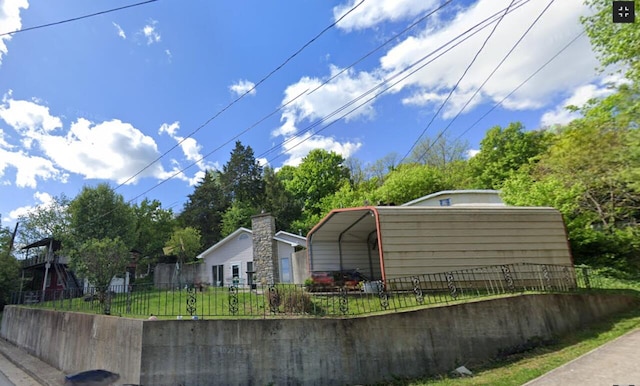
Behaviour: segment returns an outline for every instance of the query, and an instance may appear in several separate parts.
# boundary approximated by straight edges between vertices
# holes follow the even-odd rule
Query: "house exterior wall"
[[[247,262],[253,261],[253,250],[252,235],[248,232],[242,232],[233,239],[223,245],[219,248],[204,256],[206,276],[210,284],[215,285],[213,278],[212,266],[224,265],[224,281],[223,285],[228,285],[232,283],[232,264],[240,264],[239,272],[240,284],[246,284],[247,278]]]
[[[403,205],[404,206],[436,206],[481,205],[504,205],[504,204],[497,191],[445,191],[439,193],[427,196],[422,199],[418,199]]]
[[[382,237],[386,278],[406,277],[418,273],[434,273],[474,267],[524,262],[547,264],[572,264],[567,238],[561,214],[556,210],[549,208],[531,208],[513,207],[491,208],[435,208],[426,212],[422,210],[413,210],[405,207],[396,209],[409,209],[400,211],[388,210],[380,210],[380,232]]]

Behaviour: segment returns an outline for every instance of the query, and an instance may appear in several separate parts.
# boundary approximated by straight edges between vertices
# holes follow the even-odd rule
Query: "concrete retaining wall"
[[[76,358],[89,368],[102,368],[121,373],[125,382],[154,385],[195,385],[306,384],[317,385],[377,383],[395,376],[416,377],[446,372],[461,364],[471,367],[504,354],[521,350],[612,314],[638,306],[637,298],[620,295],[554,295],[526,295],[384,315],[344,319],[199,320],[140,321],[122,318],[26,309],[7,307],[3,318],[1,334],[10,341],[26,348],[54,366],[66,371]],[[73,325],[74,334],[67,333]],[[121,345],[126,339],[130,345]]]

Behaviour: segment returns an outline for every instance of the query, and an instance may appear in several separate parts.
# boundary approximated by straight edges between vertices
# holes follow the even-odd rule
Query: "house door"
[[[213,278],[212,284],[213,286],[220,287],[224,286],[224,266],[222,265],[216,265],[212,266],[212,280]]]
[[[291,275],[290,258],[281,258],[280,263],[280,278],[282,283],[291,283]]]

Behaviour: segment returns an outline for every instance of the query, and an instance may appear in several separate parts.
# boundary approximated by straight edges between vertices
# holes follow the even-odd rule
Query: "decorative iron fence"
[[[98,313],[136,317],[154,315],[158,317],[187,318],[199,319],[204,318],[275,317],[291,315],[312,317],[333,316],[346,317],[388,311],[396,311],[425,306],[467,301],[489,297],[528,292],[574,292],[601,287],[598,278],[590,274],[589,269],[570,266],[521,263],[484,267],[376,281],[362,282],[356,287],[310,287],[288,284],[216,287],[198,286],[179,287],[169,284],[156,287],[152,285],[134,285],[126,287],[113,287],[107,293],[99,293],[93,288],[67,290],[18,292],[12,294],[11,303],[62,310]]]

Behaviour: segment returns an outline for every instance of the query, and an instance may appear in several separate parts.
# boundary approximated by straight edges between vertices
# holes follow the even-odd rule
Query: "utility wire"
[[[422,64],[411,72],[365,101],[354,109],[335,120],[339,120],[347,116],[396,85],[434,61],[476,34],[495,21],[491,20],[501,13],[501,10],[473,26],[416,61],[401,71],[385,79],[380,83],[354,99],[353,99],[309,126],[300,132],[268,150],[264,154],[268,154],[296,139],[324,122],[329,120],[352,105],[396,78],[417,66]],[[432,59],[425,63],[420,64],[425,60],[448,45],[476,28],[480,27],[468,36],[452,45]],[[524,0],[519,3],[508,12],[514,11],[531,0]],[[327,127],[332,125],[335,121],[319,130],[318,132],[325,130]],[[299,143],[305,142],[310,136]],[[273,159],[279,158],[283,153]],[[486,22],[486,25],[479,27]]]
[[[553,56],[548,60],[515,88],[492,107],[479,118],[463,132],[456,138],[456,140],[461,138],[487,116],[496,108],[499,106],[525,84],[534,77],[548,65],[580,38],[586,33],[583,31],[577,35],[562,48]]]
[[[430,144],[420,156],[418,159],[420,159],[426,155],[451,126],[456,119],[460,116],[465,109],[471,102],[475,96],[479,93],[486,84],[497,71],[535,25],[549,8],[555,0],[551,0],[534,21],[530,25],[526,31],[521,36],[489,75],[462,107],[455,116],[451,119],[447,125]]]
[[[478,57],[494,33],[500,23],[504,17],[507,13],[509,9],[514,3],[515,0],[512,0],[507,8],[504,13],[497,22],[476,53],[472,60],[466,68],[456,83],[431,119],[428,124],[418,137],[414,143],[399,163],[402,163],[409,155],[414,148],[419,142],[436,118],[457,88],[466,75],[469,70],[475,62]]]
[[[338,19],[325,28],[291,55],[283,62],[265,76],[250,88],[199,126],[193,131],[147,165],[142,169],[118,185],[114,190],[118,189],[132,180],[179,146],[185,141],[190,138],[203,128],[242,99],[252,92],[274,74],[285,66],[289,62],[320,37],[326,32],[335,26],[341,21],[365,2],[365,0],[362,0],[358,3]]]
[[[394,86],[432,62],[485,28],[495,21],[493,19],[502,12],[502,10],[485,19],[452,39],[438,48],[417,61],[402,71],[385,80],[379,85],[375,87],[338,109],[321,120],[321,123],[334,116],[383,85],[422,62],[426,59],[479,26],[478,30],[453,45],[441,53],[435,58],[419,67],[410,73],[359,105],[342,116],[319,130],[321,132],[341,119],[352,113]],[[185,167],[179,170],[133,198],[126,202],[130,203],[140,198],[202,161],[209,156],[219,148],[201,157]],[[279,111],[294,100],[298,98],[309,90],[305,90],[300,94],[254,124],[251,128]],[[296,137],[292,137],[257,156],[259,158],[288,142],[292,141]],[[511,12],[529,2],[531,0],[523,0],[510,10],[505,8]],[[310,138],[311,136],[304,139],[289,149],[296,147]],[[303,134],[318,124],[313,124],[301,134]],[[111,213],[107,212],[94,220],[95,221]],[[272,159],[276,159],[285,153],[281,153]]]
[[[16,31],[0,33],[0,37],[38,29],[63,24],[88,18],[109,13],[126,9],[148,4],[159,1],[157,0],[146,0],[148,1],[141,2],[107,10],[102,11],[90,14],[68,19],[41,25],[25,28]]]

